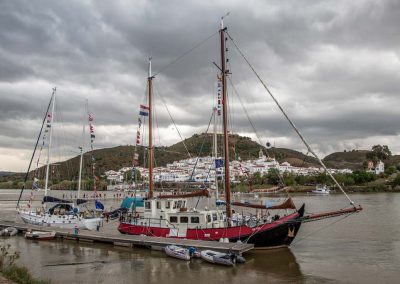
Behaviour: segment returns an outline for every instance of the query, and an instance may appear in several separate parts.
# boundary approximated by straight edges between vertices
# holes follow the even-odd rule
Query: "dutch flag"
[[[149,114],[149,107],[144,105],[140,105],[140,111],[139,115],[144,116],[148,116]]]

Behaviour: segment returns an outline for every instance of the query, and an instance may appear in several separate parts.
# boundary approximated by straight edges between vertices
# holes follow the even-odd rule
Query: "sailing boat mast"
[[[151,74],[151,58],[149,58],[148,75],[148,100],[149,106],[148,104],[149,112],[149,147],[148,155],[149,171],[149,192],[148,196],[149,198],[153,198],[153,148],[152,127],[152,79],[154,78]]]
[[[226,214],[228,222],[228,226],[230,226],[230,221],[232,216],[230,200],[231,195],[230,184],[229,159],[229,148],[228,125],[227,106],[228,102],[227,97],[226,76],[227,70],[226,72],[225,45],[225,34],[226,28],[223,24],[223,16],[221,19],[220,40],[221,48],[220,46],[221,56],[221,70],[222,92],[222,96],[223,102],[222,100],[223,110],[223,121],[224,143],[224,166],[225,170],[224,174],[225,178],[225,184],[226,206]]]
[[[85,123],[88,106],[88,102],[86,99],[85,106],[83,119],[82,138],[82,142],[80,148],[80,161],[79,174],[78,185],[78,189],[77,198],[80,198],[81,182],[82,171],[83,163],[83,153],[85,134]]]
[[[214,157],[215,175],[215,184],[216,196],[216,200],[220,199],[219,198],[218,181],[218,176],[217,172],[216,161],[218,156],[217,147],[217,132],[216,125],[217,109],[218,108],[214,107],[214,145]]]
[[[53,94],[52,109],[51,114],[50,121],[48,121],[48,124],[50,124],[49,139],[48,149],[47,154],[46,172],[45,183],[45,191],[44,196],[47,196],[48,188],[49,169],[50,165],[50,153],[52,141],[52,134],[54,117],[54,113],[56,96],[56,87],[54,87],[53,90]]]

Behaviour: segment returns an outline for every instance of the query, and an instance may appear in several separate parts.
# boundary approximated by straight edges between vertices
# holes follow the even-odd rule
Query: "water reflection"
[[[152,251],[140,248],[135,249],[121,248],[100,245],[76,243],[72,241],[52,242],[38,242],[26,241],[22,236],[6,240],[22,253],[20,263],[28,265],[31,271],[39,277],[52,280],[56,283],[69,283],[73,281],[77,283],[132,283],[132,280],[139,283],[191,283],[239,283],[265,281],[278,282],[301,282],[303,278],[300,268],[293,253],[288,249],[282,249],[278,251],[257,252],[246,255],[248,260],[246,264],[237,264],[235,268],[213,265],[197,259],[187,262],[168,257],[161,251]]]
[[[263,283],[321,283],[325,282],[360,283],[397,283],[400,276],[400,208],[400,194],[363,194],[353,195],[352,198],[362,204],[364,209],[361,213],[353,215],[335,224],[335,219],[329,219],[318,222],[304,224],[291,250],[287,249],[254,252],[245,256],[249,262],[232,268],[213,265],[197,260],[186,262],[167,257],[162,252],[136,248],[122,248],[106,245],[77,243],[72,241],[42,242],[27,241],[21,237],[7,239],[21,254],[20,263],[24,264],[38,277],[51,280],[55,283],[163,283],[235,283],[246,284],[258,282]],[[308,213],[344,207],[342,196],[332,195],[324,197],[303,195],[295,198],[297,205],[306,202]],[[12,207],[0,196],[0,218],[15,220],[15,212],[7,209]],[[106,207],[118,205],[121,200],[111,200],[106,203]],[[108,225],[109,232],[116,232],[117,223]]]

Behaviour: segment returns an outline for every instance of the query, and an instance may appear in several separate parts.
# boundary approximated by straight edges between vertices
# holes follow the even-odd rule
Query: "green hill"
[[[312,157],[291,149],[281,148],[272,148],[268,149],[247,137],[243,137],[238,135],[230,135],[230,155],[231,159],[238,159],[245,160],[258,158],[260,149],[270,157],[274,157],[281,163],[285,161],[289,162],[291,165],[300,167],[319,166],[317,160]],[[112,170],[117,170],[123,167],[131,166],[134,152],[134,146],[129,145],[95,150],[93,154],[95,158],[95,174],[100,177],[105,171]],[[332,153],[324,158],[323,160],[329,168],[339,168],[362,169],[363,163],[366,159],[367,150],[352,150],[354,151]],[[182,141],[168,147],[155,147],[155,166],[164,166],[169,163],[190,157]],[[191,137],[184,140],[186,146],[191,157],[212,155],[213,134],[196,134]],[[79,162],[79,155],[73,158],[55,165],[51,165],[52,179],[63,180],[75,180],[78,178]],[[84,164],[83,177],[92,176],[91,157],[91,153],[84,153]],[[21,180],[24,176],[20,173],[4,177],[0,177],[0,181],[9,180]],[[400,163],[400,156],[393,156],[385,162],[387,166],[392,165],[396,165]],[[144,166],[144,154],[145,148],[141,146],[138,149],[140,165]],[[218,137],[218,151],[222,157],[222,147],[223,143],[221,134]],[[44,176],[45,167],[41,167],[39,176]]]
[[[362,169],[363,167],[363,162],[367,159],[366,155],[371,151],[365,150],[355,150],[351,151],[341,152],[336,152],[329,155],[324,158],[323,161],[326,165],[327,167],[332,168],[348,168],[353,170]]]
[[[250,138],[237,135],[230,135],[230,153],[231,159],[240,158],[243,160],[258,158],[260,149],[266,154],[271,157],[275,157],[280,162],[287,161],[293,165],[302,166],[311,166],[316,165],[315,159],[293,150],[282,148],[276,148],[268,149],[251,140]],[[131,166],[134,153],[134,146],[128,145],[95,150],[93,154],[95,158],[95,173],[98,177],[108,170],[117,170],[123,167]],[[155,147],[155,166],[164,166],[169,163],[190,157],[189,156],[182,141],[168,147]],[[196,134],[191,137],[184,140],[191,157],[212,155],[213,135],[209,134]],[[78,178],[79,164],[79,155],[73,158],[56,164],[51,166],[52,179],[63,180],[75,180]],[[84,153],[84,161],[83,176],[92,176],[91,157],[91,153]],[[138,149],[140,165],[143,166],[144,162],[144,147],[140,146]],[[223,143],[221,134],[218,137],[218,150],[221,156]],[[44,176],[45,170],[44,166],[38,169],[39,173],[38,176]],[[11,179],[17,178],[20,181],[22,174],[7,177]],[[33,172],[30,176],[33,177]]]

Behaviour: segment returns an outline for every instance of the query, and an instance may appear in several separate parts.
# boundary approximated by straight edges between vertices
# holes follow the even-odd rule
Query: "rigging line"
[[[202,144],[199,151],[198,155],[196,159],[195,166],[194,164],[193,170],[190,177],[190,181],[193,177],[193,175],[195,171],[198,161],[203,149],[205,142],[207,138],[207,134],[209,130],[213,116],[214,116],[214,110],[213,110],[211,115],[210,118],[207,129],[205,133],[206,134],[204,138],[203,139]]]
[[[25,188],[26,181],[27,181],[31,166],[32,162],[34,158],[37,147],[42,133],[47,116],[51,105],[52,99],[53,101],[55,90],[57,89],[53,88],[53,91],[46,111],[43,119],[41,128],[36,142],[34,150],[32,154],[31,159],[29,164],[28,169],[25,175],[24,181],[19,197],[17,203],[16,208],[19,208],[19,203],[22,196],[22,194]]]
[[[235,86],[234,86],[232,81],[230,77],[228,77],[228,79],[233,90],[234,95],[235,94],[239,101],[242,107],[249,122],[255,134],[260,145],[262,145],[261,140],[253,123],[252,120],[251,120],[247,110],[245,107],[243,102]]]
[[[156,95],[159,96],[166,109],[171,120],[174,126],[177,131],[182,143],[183,143],[185,149],[190,159],[192,157],[183,138],[172,116],[166,103],[164,99],[158,91],[157,87],[156,89],[155,87],[156,91]]]
[[[166,70],[168,68],[193,51],[202,45],[213,37],[220,32],[218,31],[216,31],[216,32],[212,34],[198,43],[188,50],[166,65],[153,75],[153,77],[155,77]]]
[[[250,68],[259,80],[278,107],[286,119],[300,138],[307,148],[307,149],[318,161],[334,182],[342,192],[349,201],[351,206],[356,207],[355,204],[334,177],[328,170],[324,163],[322,161],[319,157],[312,149],[308,143],[295,125],[284,110],[270,90],[261,78],[260,76],[255,70],[243,53],[239,48],[236,43],[228,32],[226,32],[233,44]]]
[[[252,120],[251,120],[247,110],[245,107],[241,98],[230,77],[227,76],[229,80],[231,87],[232,85],[233,93],[235,94],[239,101],[241,105],[250,124],[253,130],[260,145],[262,146],[261,140],[253,123]],[[284,186],[284,180],[282,175],[278,169],[277,172],[276,170],[279,179]],[[270,158],[268,152],[269,151],[266,151],[267,157]]]
[[[312,235],[322,230],[328,228],[326,227],[334,225],[340,221],[341,221],[355,213],[357,212],[353,212],[349,214],[348,214],[337,220],[333,222],[319,228],[318,229],[311,232],[305,236],[301,238],[299,238],[291,244],[292,246],[307,238]]]

